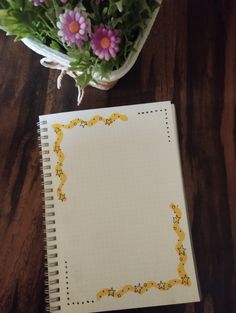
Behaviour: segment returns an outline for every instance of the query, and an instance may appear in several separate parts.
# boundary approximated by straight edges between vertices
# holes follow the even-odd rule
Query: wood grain
[[[137,62],[130,72],[111,90],[107,92],[88,87],[80,109],[130,104],[164,100],[172,100],[176,105],[181,153],[192,234],[203,300],[199,303],[135,310],[140,312],[191,313],[236,313],[236,194],[235,190],[236,174],[236,2],[232,0],[164,0],[157,20]],[[15,43],[1,31],[0,36],[0,236],[0,313],[45,313],[44,304],[43,268],[44,260],[41,203],[41,184],[37,143],[36,123],[39,114],[76,110],[76,92],[73,81],[68,77],[64,78],[60,92],[55,87],[58,73],[41,67],[39,63],[40,57],[28,49],[20,42]]]

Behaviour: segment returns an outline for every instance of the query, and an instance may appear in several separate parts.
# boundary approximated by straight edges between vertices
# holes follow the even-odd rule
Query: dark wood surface
[[[153,29],[137,62],[130,72],[110,91],[101,91],[88,87],[80,109],[120,105],[165,100],[172,100],[176,106],[185,186],[190,215],[190,221],[202,295],[201,303],[145,309],[145,312],[186,313],[236,313],[236,126],[236,0],[163,0],[163,5]],[[0,31],[0,313],[44,313],[44,254],[43,247],[41,185],[36,127],[38,115],[47,113],[76,110],[76,91],[73,80],[67,76],[63,81],[61,91],[56,90],[56,80],[58,72],[45,69],[39,65],[40,57],[19,42],[15,43]]]

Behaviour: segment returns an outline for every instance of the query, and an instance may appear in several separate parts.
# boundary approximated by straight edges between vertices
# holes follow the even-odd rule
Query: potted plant
[[[162,0],[0,0],[0,27],[9,34],[14,35],[16,39],[20,39],[30,48],[44,57],[41,61],[43,66],[62,70],[58,80],[58,88],[64,72],[74,77],[79,90],[83,90],[88,84],[101,89],[110,89],[123,76],[130,70],[136,60],[153,25]]]

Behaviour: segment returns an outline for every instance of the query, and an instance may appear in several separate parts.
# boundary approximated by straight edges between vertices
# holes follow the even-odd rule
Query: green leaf
[[[113,16],[114,16],[117,10],[117,7],[115,3],[113,3],[109,6],[108,11],[108,16],[112,17]]]
[[[85,71],[85,72],[75,78],[77,85],[79,85],[83,90],[86,86],[87,88],[87,86],[92,79],[92,75],[91,75],[90,71]]]
[[[60,45],[55,41],[53,39],[50,45],[51,48],[58,51],[61,51],[61,49]]]
[[[21,22],[18,18],[9,15],[7,10],[0,10],[0,22],[1,28],[2,28],[11,34],[15,35],[17,38],[18,39],[29,36],[33,36],[34,35],[34,31],[29,27]]]
[[[121,0],[119,1],[118,1],[115,3],[119,12],[122,13],[123,9],[123,1]]]

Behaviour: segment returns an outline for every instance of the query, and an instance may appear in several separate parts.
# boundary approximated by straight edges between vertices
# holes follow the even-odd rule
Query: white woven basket
[[[125,75],[132,67],[137,59],[140,52],[149,34],[154,23],[159,10],[160,6],[154,11],[152,16],[149,20],[146,28],[142,35],[139,36],[136,41],[134,47],[134,51],[130,53],[127,59],[123,65],[117,70],[112,71],[108,78],[102,78],[97,75],[93,78],[96,80],[96,84],[93,80],[88,84],[99,89],[107,90],[113,87],[119,79]],[[70,57],[47,46],[43,44],[39,41],[35,39],[23,38],[22,40],[24,44],[37,53],[45,57],[41,60],[41,64],[47,67],[64,71],[68,74],[73,77],[73,74],[70,75],[68,68],[70,63],[72,60]],[[162,1],[163,0],[159,0],[160,5]],[[82,73],[77,73],[78,76]]]

